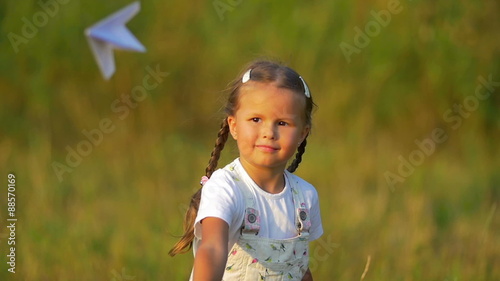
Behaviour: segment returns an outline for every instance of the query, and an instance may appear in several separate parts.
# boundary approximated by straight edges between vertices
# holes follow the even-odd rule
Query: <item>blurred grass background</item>
[[[172,258],[166,254],[181,233],[183,213],[207,163],[220,123],[225,87],[249,61],[261,56],[280,59],[298,71],[307,81],[319,107],[314,116],[314,127],[304,159],[296,174],[313,183],[319,191],[325,234],[322,241],[336,245],[334,250],[319,243],[312,243],[315,280],[359,280],[369,255],[372,259],[364,280],[500,280],[500,222],[498,207],[500,196],[499,114],[500,100],[498,87],[454,130],[443,115],[475,92],[480,76],[500,82],[499,1],[399,1],[402,11],[392,15],[390,23],[347,61],[339,46],[343,41],[354,46],[355,26],[363,30],[373,18],[369,11],[387,10],[388,1],[218,1],[231,7],[219,17],[212,1],[141,1],[142,11],[127,24],[130,29],[147,48],[147,53],[115,52],[117,71],[109,82],[102,79],[82,31],[107,15],[127,5],[130,1],[68,1],[42,26],[15,52],[7,34],[22,35],[23,17],[32,22],[34,14],[43,10],[37,1],[0,1],[0,92],[0,169],[4,181],[1,197],[0,226],[6,222],[7,173],[12,172],[17,176],[16,274],[7,273],[7,228],[0,229],[0,280],[187,280],[192,266],[191,253]],[[51,165],[56,162],[66,165],[67,145],[74,149],[85,138],[81,130],[97,129],[102,118],[109,118],[115,127],[71,173],[64,173],[60,182]],[[448,137],[411,175],[391,187],[383,175],[388,171],[398,175],[399,156],[406,158],[419,147],[413,141],[429,138],[434,128],[442,128]],[[110,104],[142,83],[148,65],[170,74],[121,120]],[[238,155],[232,141],[224,152],[220,167]]]

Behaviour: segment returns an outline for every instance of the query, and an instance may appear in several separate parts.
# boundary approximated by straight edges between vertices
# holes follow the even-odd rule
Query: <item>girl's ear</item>
[[[237,140],[236,125],[236,118],[233,116],[229,116],[228,115],[227,120],[229,126],[230,132],[234,140]]]

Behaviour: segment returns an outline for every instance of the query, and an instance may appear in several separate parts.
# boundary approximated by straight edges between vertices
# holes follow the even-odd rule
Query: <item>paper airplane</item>
[[[115,63],[113,53],[113,49],[121,49],[142,52],[146,51],[145,47],[141,44],[133,34],[129,31],[125,25],[129,20],[139,12],[140,8],[140,2],[135,2],[118,11],[88,28],[85,31],[86,36],[95,58],[104,78],[107,80],[112,76],[115,71]]]

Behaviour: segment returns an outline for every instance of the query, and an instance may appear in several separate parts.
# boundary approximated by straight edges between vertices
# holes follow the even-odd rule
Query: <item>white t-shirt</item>
[[[323,233],[317,192],[312,185],[295,175],[285,171],[285,188],[279,194],[271,194],[261,189],[250,177],[246,172],[237,158],[230,165],[234,165],[242,179],[256,199],[256,206],[260,213],[260,227],[258,236],[275,239],[285,239],[294,237],[298,235],[295,223],[295,207],[292,201],[292,195],[289,180],[297,182],[296,187],[301,189],[306,203],[309,209],[311,224],[309,240],[312,241],[319,238]],[[201,220],[207,217],[213,217],[220,218],[229,224],[229,230],[228,249],[230,250],[239,237],[245,213],[245,198],[238,185],[234,181],[230,172],[224,169],[219,169],[213,173],[209,181],[203,186],[200,205],[196,219],[194,231],[195,237],[193,248],[194,253],[196,253],[199,241],[202,237],[201,226]]]

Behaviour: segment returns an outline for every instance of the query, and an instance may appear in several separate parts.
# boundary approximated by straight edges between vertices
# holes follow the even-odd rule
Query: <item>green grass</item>
[[[348,63],[339,46],[341,42],[353,43],[356,26],[362,28],[373,19],[369,11],[386,9],[387,1],[279,2],[243,1],[220,20],[210,1],[181,2],[142,1],[142,11],[127,24],[147,49],[148,53],[115,52],[118,70],[109,82],[102,79],[83,35],[84,28],[130,2],[72,1],[61,8],[16,55],[6,34],[22,32],[22,17],[30,18],[41,8],[35,3],[1,3],[0,74],[0,170],[6,182],[9,171],[17,175],[17,273],[13,275],[6,271],[7,228],[0,230],[0,280],[112,280],[122,273],[137,280],[187,280],[192,266],[192,254],[170,258],[167,253],[182,230],[182,218],[190,195],[198,186],[213,145],[219,125],[226,86],[248,61],[260,56],[278,57],[294,68],[307,80],[318,108],[313,117],[314,128],[298,174],[318,188],[325,232],[322,243],[312,243],[315,280],[359,280],[369,255],[372,259],[364,280],[500,280],[500,219],[498,214],[500,194],[499,105],[498,89],[474,109],[456,130],[442,115],[474,93],[480,76],[500,81],[498,2],[400,1],[403,9]],[[97,129],[102,118],[109,118],[115,127],[74,169],[59,181],[51,165],[54,161],[65,164],[66,146],[75,148],[85,138],[81,130]],[[400,155],[406,159],[418,148],[414,141],[430,137],[435,128],[443,128],[448,138],[408,176],[391,188],[384,179],[385,171],[397,172]],[[147,66],[171,73],[123,119],[111,107],[112,103],[141,83]],[[223,153],[220,167],[238,155],[232,140]],[[0,226],[6,222],[6,183],[1,194]]]

